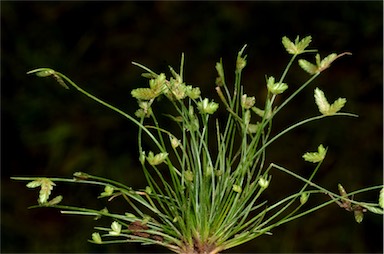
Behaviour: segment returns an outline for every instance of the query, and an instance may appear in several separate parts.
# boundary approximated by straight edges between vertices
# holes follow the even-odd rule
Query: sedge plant
[[[308,179],[280,165],[273,163],[266,165],[266,148],[283,135],[310,122],[333,116],[344,117],[358,117],[354,114],[340,111],[346,103],[346,98],[340,98],[330,104],[321,88],[314,88],[314,101],[320,111],[317,115],[295,123],[277,134],[271,135],[272,121],[282,109],[337,59],[351,53],[331,54],[322,59],[314,49],[307,49],[312,38],[308,36],[302,39],[297,38],[293,41],[284,36],[281,43],[292,57],[280,77],[266,77],[266,99],[263,107],[257,107],[255,97],[245,94],[241,82],[242,72],[246,65],[245,45],[237,54],[234,87],[227,86],[222,60],[216,63],[216,91],[227,114],[225,120],[214,116],[220,104],[201,95],[200,88],[185,84],[183,73],[184,55],[182,55],[179,73],[170,67],[171,78],[162,73],[158,74],[139,63],[132,63],[145,71],[143,76],[149,79],[149,87],[133,89],[131,95],[138,101],[138,108],[134,116],[128,114],[84,90],[65,75],[50,68],[38,68],[27,73],[43,77],[53,77],[65,88],[73,87],[83,94],[126,118],[138,127],[138,158],[148,185],[137,190],[125,185],[123,181],[116,181],[78,171],[70,178],[26,177],[12,177],[17,180],[27,180],[29,188],[39,187],[38,204],[31,208],[52,207],[60,209],[63,214],[86,215],[110,218],[110,227],[96,227],[89,241],[96,244],[124,243],[133,242],[160,245],[174,252],[183,254],[218,253],[250,241],[262,235],[271,233],[274,228],[334,203],[353,213],[357,222],[361,222],[365,211],[383,215],[384,197],[383,185],[366,188],[347,193],[339,183],[337,193],[317,184],[313,180],[326,156],[328,148],[319,143],[317,151],[307,152],[301,157],[313,165]],[[104,208],[100,210],[63,204],[61,195],[51,198],[53,187],[59,183],[86,184],[101,186],[99,198],[105,198],[112,202],[126,202],[128,206],[125,214],[119,214]],[[270,203],[262,196],[273,183],[272,170],[278,170],[302,182],[295,193]],[[292,65],[297,62],[310,77],[278,105],[276,98],[287,90],[286,76]],[[353,200],[351,196],[368,191],[380,191],[378,202],[369,203]],[[169,114],[159,116],[154,105],[165,101],[171,104],[174,110]],[[178,127],[178,133],[159,125],[158,117],[166,117]],[[309,198],[314,199],[315,195],[322,195],[329,198],[313,206],[306,205]],[[296,58],[306,53],[316,53],[314,63]],[[154,143],[154,149],[148,152],[143,147],[144,136]],[[159,102],[158,97],[166,97]]]

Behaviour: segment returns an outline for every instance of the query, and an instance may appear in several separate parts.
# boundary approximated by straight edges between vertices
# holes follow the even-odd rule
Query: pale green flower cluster
[[[138,88],[131,91],[131,95],[138,100],[139,108],[136,112],[135,115],[140,118],[145,117],[149,117],[152,113],[151,107],[154,100],[161,95],[165,95],[169,100],[174,101],[180,101],[188,97],[193,100],[199,99],[201,93],[199,87],[193,87],[190,85],[186,85],[182,78],[182,74],[176,73],[172,67],[169,67],[171,72],[173,76],[168,80],[167,79],[164,73],[156,74],[151,71],[148,73],[143,74],[143,76],[149,78],[149,88]],[[201,113],[205,113],[210,114],[214,113],[218,109],[218,104],[213,102],[208,102],[208,99],[205,99],[197,103],[199,109]],[[184,56],[182,56],[182,66],[183,62]],[[144,67],[138,64],[137,65]]]

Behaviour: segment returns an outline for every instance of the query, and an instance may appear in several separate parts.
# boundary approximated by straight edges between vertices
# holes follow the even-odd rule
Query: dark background
[[[155,71],[168,73],[167,66],[171,65],[178,70],[181,52],[186,54],[185,79],[188,83],[202,88],[203,95],[218,99],[214,92],[215,64],[222,56],[228,80],[232,81],[236,54],[243,45],[247,44],[248,65],[245,69],[243,83],[248,94],[256,95],[258,106],[262,105],[265,92],[265,75],[280,76],[290,57],[281,46],[281,37],[313,36],[312,48],[318,48],[321,56],[349,51],[354,54],[339,59],[293,102],[289,104],[274,121],[276,132],[299,120],[318,114],[313,97],[313,89],[317,86],[323,89],[331,102],[339,97],[345,97],[348,101],[344,110],[358,114],[360,118],[329,118],[298,129],[273,144],[268,151],[269,160],[305,175],[312,166],[302,161],[301,156],[306,150],[315,150],[320,142],[329,147],[328,155],[316,179],[317,183],[334,191],[340,181],[348,191],[383,183],[382,119],[383,35],[383,5],[381,1],[339,2],[11,2],[1,1],[1,239],[1,252],[156,252],[167,251],[161,248],[142,247],[134,244],[101,246],[88,243],[94,226],[99,225],[92,218],[60,215],[57,210],[43,209],[28,210],[27,207],[36,203],[37,191],[27,189],[24,182],[10,181],[11,176],[70,176],[78,170],[118,180],[136,188],[146,187],[137,160],[136,138],[137,128],[117,114],[91,101],[74,90],[61,89],[54,80],[28,76],[25,72],[38,67],[50,67],[66,74],[85,89],[131,114],[138,106],[129,93],[134,88],[147,85],[147,81],[140,77],[141,70],[130,63],[140,62]],[[238,252],[383,252],[382,216],[367,213],[361,225],[354,222],[353,215],[332,205],[315,213],[273,230],[273,236],[263,236],[230,251]],[[102,209],[105,203],[95,198],[101,190],[89,187],[60,184],[54,194],[64,194],[65,203]],[[292,191],[300,188],[287,176],[274,171],[270,191]],[[290,92],[310,76],[296,66],[287,78]],[[378,192],[356,196],[354,199],[377,202]],[[314,56],[303,56],[312,61]]]

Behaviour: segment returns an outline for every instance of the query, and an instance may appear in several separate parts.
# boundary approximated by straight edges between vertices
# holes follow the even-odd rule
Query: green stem
[[[330,117],[327,115],[319,115],[321,116],[317,116],[306,119],[295,124],[278,133],[277,135],[272,138],[267,142],[255,153],[254,157],[257,157],[261,152],[265,150],[266,147],[283,135],[292,130],[296,128],[309,122],[321,119],[326,117]],[[349,113],[338,113],[329,116],[345,116],[358,117],[357,115]]]
[[[76,89],[83,94],[95,101],[116,112],[120,114],[128,119],[144,130],[154,142],[162,152],[164,152],[162,147],[159,142],[148,129],[145,128],[141,123],[131,116],[123,111],[115,107],[104,101],[89,93],[80,87],[65,75],[59,72],[53,70],[49,68],[41,68],[28,72],[27,74],[44,71],[53,71],[52,75],[56,74],[65,80]]]
[[[384,187],[382,185],[365,188],[360,190],[348,193],[346,196],[343,196],[333,193],[326,189],[312,182],[305,178],[304,178],[297,174],[276,164],[272,163],[271,164],[272,166],[288,174],[293,176],[298,179],[299,179],[304,182],[313,187],[317,188],[317,189],[322,191],[324,194],[328,194],[341,200],[346,200],[352,203],[359,205],[361,202],[356,201],[348,199],[347,197],[359,193],[376,189]],[[333,198],[332,201],[334,202]]]
[[[308,80],[299,88],[286,99],[277,109],[273,111],[271,119],[274,115],[275,115],[289,102],[300,92],[315,79],[317,78],[317,76],[321,73],[317,73],[314,75]]]
[[[297,56],[298,55],[293,55],[290,61],[284,71],[279,81],[279,83],[282,83],[285,78],[285,77],[294,61]]]

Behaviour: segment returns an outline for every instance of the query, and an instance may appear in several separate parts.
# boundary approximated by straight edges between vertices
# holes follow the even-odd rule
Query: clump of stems
[[[293,42],[284,36],[281,42],[292,57],[280,78],[266,77],[267,95],[264,106],[258,109],[255,97],[245,94],[241,82],[242,72],[246,65],[245,45],[237,54],[234,85],[231,89],[226,82],[222,60],[216,64],[216,91],[228,114],[224,122],[214,117],[220,103],[201,96],[200,88],[185,84],[183,75],[184,55],[182,55],[179,73],[170,67],[171,77],[167,78],[164,73],[158,74],[138,63],[132,63],[145,70],[143,76],[149,79],[149,87],[134,89],[131,94],[138,101],[138,109],[133,117],[84,90],[62,73],[46,68],[40,68],[29,72],[41,77],[53,77],[65,88],[72,87],[99,103],[122,115],[138,126],[138,156],[148,185],[139,190],[135,190],[121,182],[77,171],[72,178],[18,177],[13,179],[30,181],[26,187],[41,187],[37,207],[56,207],[64,214],[111,217],[111,227],[95,227],[91,242],[99,244],[138,242],[144,244],[157,244],[177,253],[216,253],[242,244],[264,234],[270,234],[274,228],[331,204],[335,203],[349,211],[353,211],[357,222],[361,222],[365,211],[383,214],[383,189],[378,204],[354,201],[351,197],[362,192],[382,189],[382,185],[362,189],[347,194],[342,185],[338,185],[339,195],[315,183],[313,179],[326,155],[327,149],[321,143],[316,151],[303,154],[303,159],[314,164],[310,178],[305,178],[282,166],[273,163],[266,165],[266,148],[283,135],[307,123],[332,116],[357,117],[350,113],[340,112],[346,102],[346,98],[340,98],[330,105],[323,91],[318,88],[314,88],[314,98],[320,114],[292,124],[276,135],[271,135],[272,123],[278,112],[334,62],[337,58],[351,53],[331,54],[323,59],[316,53],[315,64],[300,58],[297,63],[311,76],[300,86],[288,85],[294,90],[280,105],[276,105],[276,98],[287,90],[286,75],[300,54],[317,52],[307,49],[312,39],[308,36],[300,40],[298,36]],[[63,205],[61,196],[49,199],[52,189],[59,182],[97,185],[102,187],[100,197],[115,201],[119,196],[132,208],[124,214],[117,214],[105,208],[101,210]],[[298,186],[297,192],[273,203],[263,199],[263,194],[273,182],[271,170],[278,170],[303,182],[302,186]],[[154,105],[159,97],[166,97],[176,113],[166,115],[180,129],[177,133],[164,126],[160,126]],[[330,199],[313,207],[306,207],[307,200],[316,194],[328,195]],[[147,135],[157,148],[153,151],[145,151],[143,147],[143,135]]]

